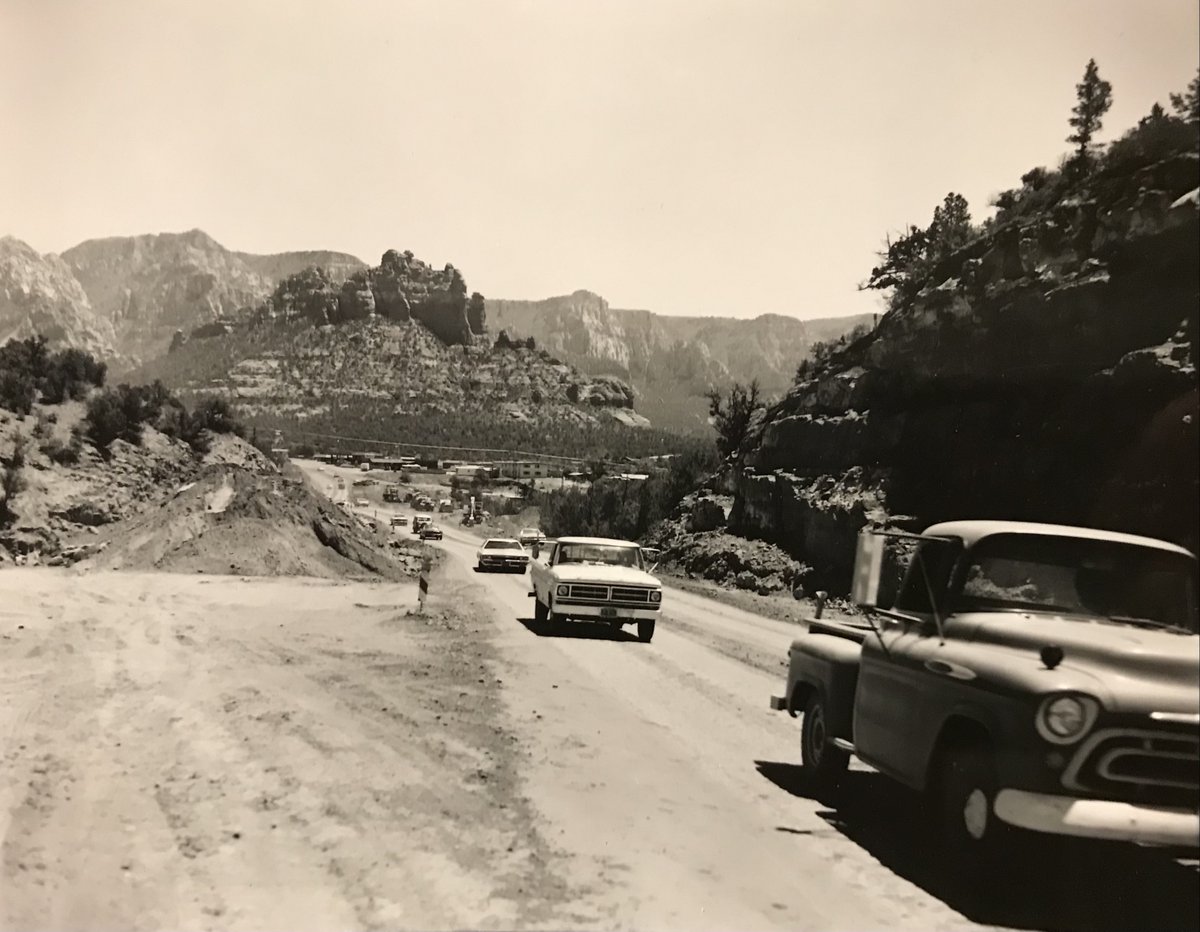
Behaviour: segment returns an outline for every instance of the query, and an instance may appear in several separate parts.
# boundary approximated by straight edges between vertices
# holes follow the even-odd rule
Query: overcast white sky
[[[351,252],[372,263],[391,246],[461,268],[470,287],[492,297],[538,298],[588,287],[618,306],[686,314],[831,316],[876,309],[877,295],[855,293],[886,231],[926,221],[948,190],[964,192],[978,217],[988,198],[1035,164],[1054,164],[1064,150],[1075,86],[1091,56],[1115,89],[1104,137],[1116,135],[1194,76],[1200,54],[1196,0],[876,0],[719,0],[602,0],[578,2],[346,0],[144,0],[0,0],[0,228],[44,252],[60,251],[86,238],[202,228],[229,248],[255,252],[324,248]]]

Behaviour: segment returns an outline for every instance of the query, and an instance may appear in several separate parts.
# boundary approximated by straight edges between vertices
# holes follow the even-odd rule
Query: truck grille
[[[1195,805],[1200,798],[1200,735],[1156,730],[1130,729],[1105,729],[1089,737],[1079,749],[1063,776],[1063,783],[1069,788],[1120,798],[1169,805]]]
[[[650,591],[648,588],[640,587],[630,587],[614,586],[611,591],[611,599],[614,601],[640,603],[648,603]]]
[[[570,587],[570,598],[575,599],[582,599],[598,601],[607,601],[609,597],[609,590],[607,586],[588,584],[572,584]]]

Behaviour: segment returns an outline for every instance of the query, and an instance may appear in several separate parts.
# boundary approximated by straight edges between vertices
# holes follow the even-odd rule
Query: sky
[[[964,193],[977,220],[988,213],[987,200],[1036,165],[1055,165],[1064,152],[1075,86],[1092,56],[1115,92],[1101,138],[1112,139],[1194,77],[1200,58],[1200,12],[1195,0],[751,0],[187,0],[0,0],[0,229],[44,252],[59,252],[85,239],[201,228],[230,249],[263,253],[305,249],[345,250],[373,264],[387,248],[409,249],[438,267],[450,261],[487,297],[536,299],[589,288],[617,307],[748,318],[767,312],[814,318],[879,310],[879,294],[858,291],[886,234],[928,220],[949,191]]]

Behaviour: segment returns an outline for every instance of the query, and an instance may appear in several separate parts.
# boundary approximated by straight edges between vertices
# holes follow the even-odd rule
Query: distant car
[[[403,515],[392,515],[390,522],[391,527],[404,527],[408,526],[409,520],[407,516]]]
[[[501,570],[525,574],[529,565],[529,555],[517,540],[501,538],[492,538],[485,540],[477,552],[477,569],[481,572],[493,570]]]
[[[359,498],[355,500],[355,505],[359,507],[369,507],[370,503],[368,499],[364,498]]]
[[[432,516],[427,514],[416,514],[412,520],[412,527],[413,533],[419,535],[425,526],[432,523]]]
[[[531,545],[535,543],[539,543],[545,540],[545,536],[538,528],[527,527],[520,530],[518,537],[518,541],[523,547]]]
[[[424,526],[420,533],[421,540],[443,540],[443,534],[442,529],[431,523]]]

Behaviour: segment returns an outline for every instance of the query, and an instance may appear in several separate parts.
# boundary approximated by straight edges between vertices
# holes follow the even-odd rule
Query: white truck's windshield
[[[1199,632],[1197,614],[1196,561],[1181,554],[1117,542],[1059,536],[1003,534],[982,540],[971,552],[960,575],[961,585],[954,607],[957,611],[986,610],[1020,610],[1107,617],[1118,622]]]
[[[634,546],[594,544],[559,544],[556,564],[575,564],[608,565],[641,568],[642,565],[639,548]]]

